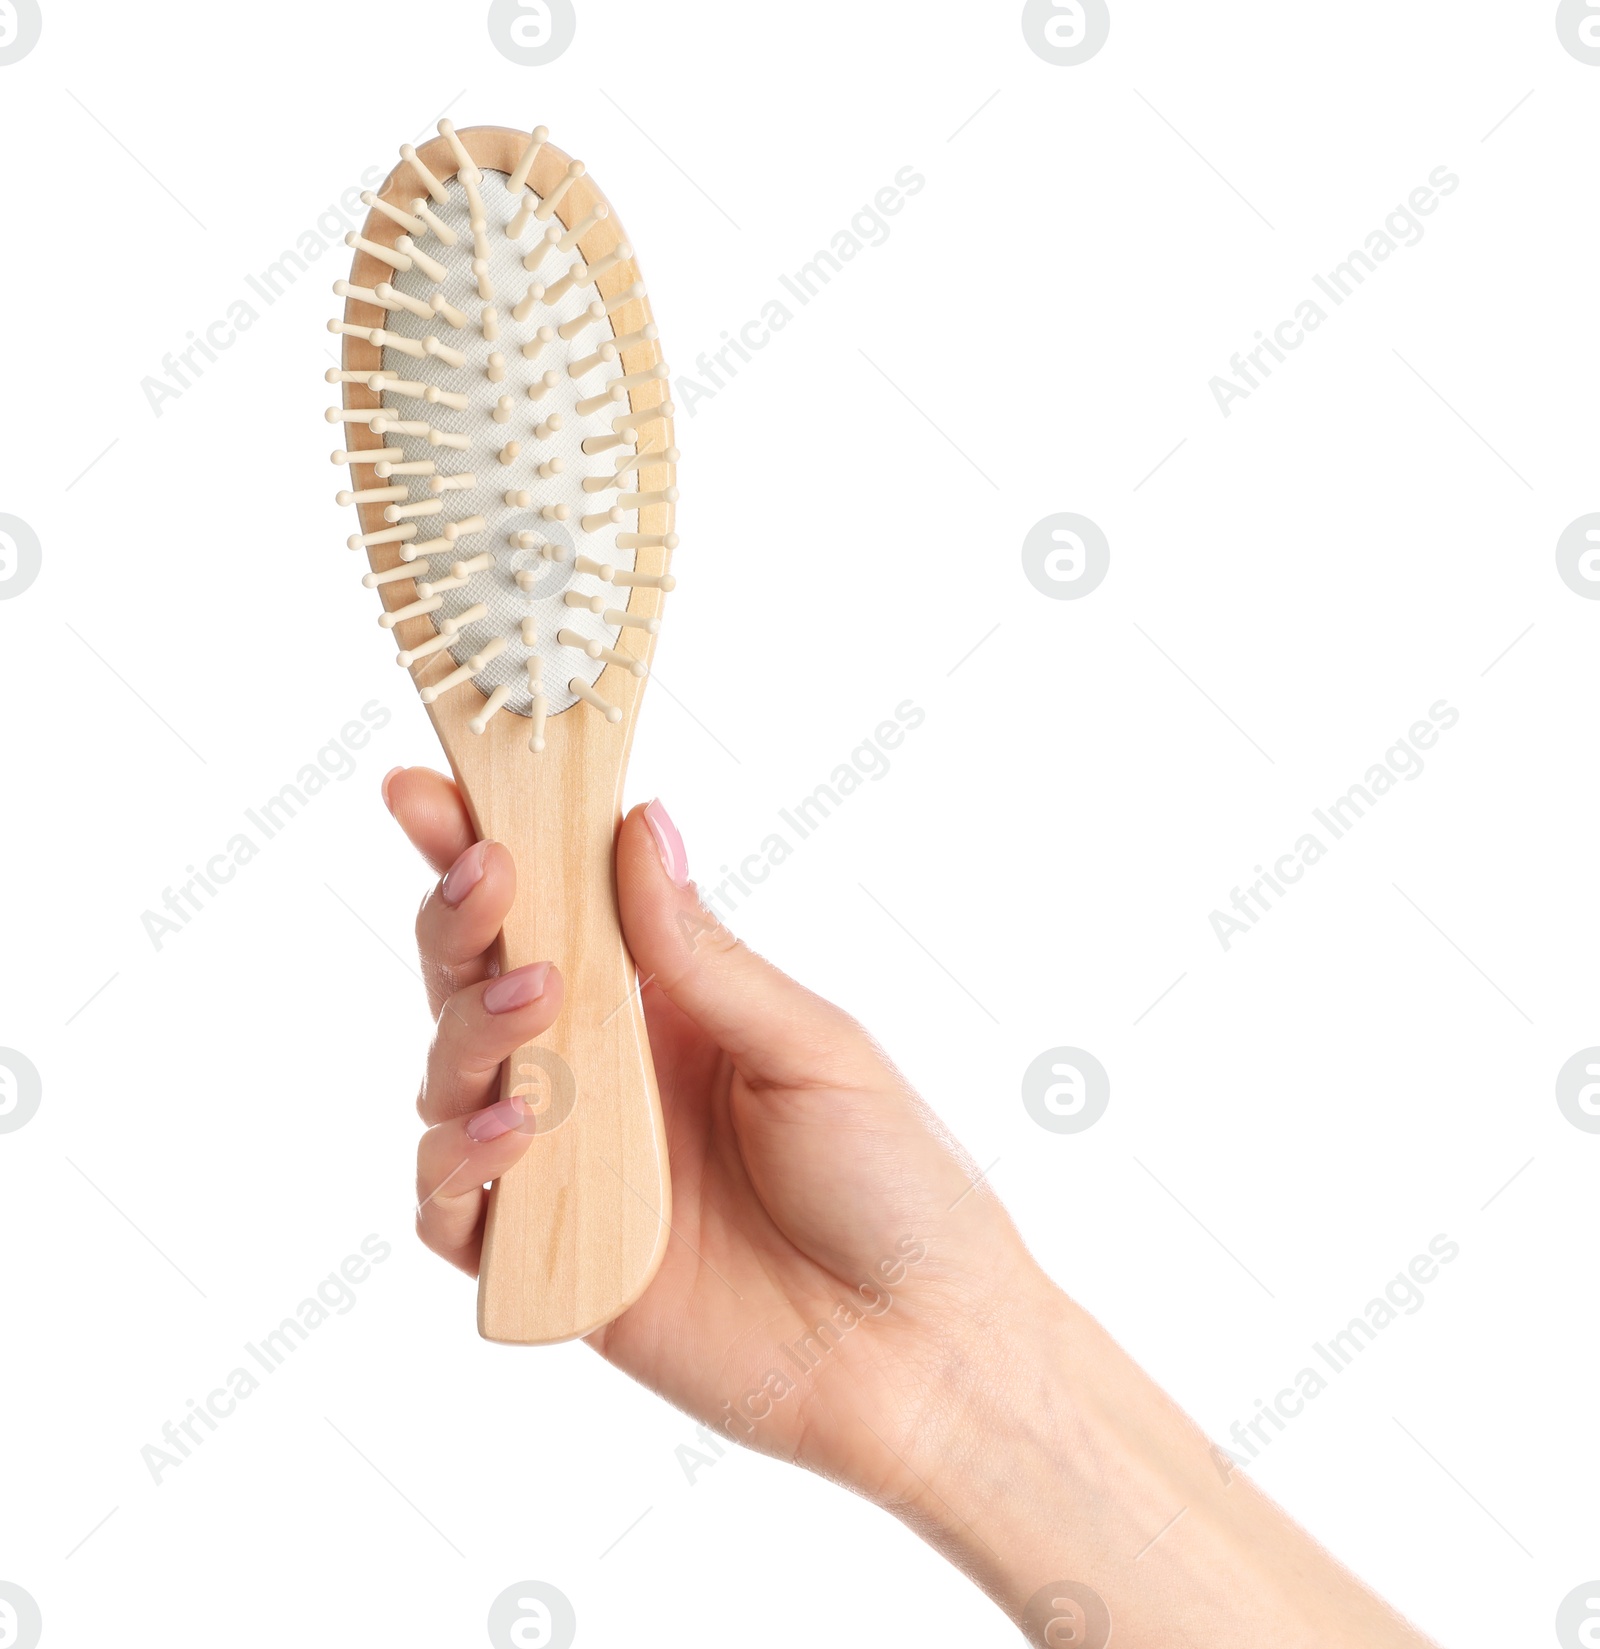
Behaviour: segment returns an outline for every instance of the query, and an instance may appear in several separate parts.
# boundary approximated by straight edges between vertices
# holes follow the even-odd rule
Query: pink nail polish
[[[681,836],[660,800],[655,798],[645,807],[644,816],[654,838],[665,870],[676,887],[684,888],[689,881],[686,850]]]
[[[478,842],[469,847],[454,863],[444,878],[441,891],[445,903],[452,908],[459,906],[483,877],[486,843]]]
[[[492,1014],[501,1014],[524,1008],[542,996],[552,963],[539,962],[516,969],[494,980],[485,988],[482,999],[485,1010]]]
[[[465,1131],[474,1142],[485,1143],[499,1138],[521,1125],[524,1113],[521,1100],[514,1096],[509,1096],[469,1119]]]
[[[391,783],[395,776],[405,770],[400,766],[395,766],[382,779],[380,789],[382,798],[387,809],[393,814],[394,809],[390,793]]]

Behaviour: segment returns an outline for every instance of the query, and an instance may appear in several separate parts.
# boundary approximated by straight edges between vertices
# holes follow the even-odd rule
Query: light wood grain
[[[669,1232],[670,1191],[659,1099],[634,967],[620,936],[612,861],[623,783],[643,682],[610,664],[595,686],[624,713],[615,725],[581,703],[547,720],[545,751],[528,751],[529,719],[501,711],[478,736],[467,725],[484,700],[471,684],[445,695],[428,709],[480,835],[505,843],[516,859],[519,891],[500,943],[502,969],[553,959],[565,976],[566,1006],[552,1030],[512,1057],[502,1074],[501,1094],[526,1087],[535,1138],[522,1161],[490,1193],[479,1290],[478,1329],[488,1340],[545,1344],[581,1335],[615,1318],[644,1291],[660,1262]],[[500,128],[470,128],[457,134],[478,167],[510,174],[527,146],[527,135]],[[588,217],[600,196],[586,175],[569,186],[555,215],[568,228]],[[627,239],[614,209],[584,236],[579,252],[591,263]],[[570,157],[546,142],[532,170],[531,185],[543,196],[567,173]],[[403,210],[425,190],[409,163],[401,162],[377,194]],[[651,320],[647,297],[624,302],[610,317],[614,337],[640,330]],[[423,165],[446,182],[458,171],[450,145],[440,137],[418,151]],[[617,263],[597,284],[601,297],[612,298],[641,278],[634,258]],[[382,352],[367,340],[345,337],[344,359],[350,370],[378,370]],[[392,248],[404,228],[374,207],[363,232],[369,241]],[[380,260],[358,250],[350,280],[370,289],[389,273]],[[639,510],[640,533],[670,533],[673,506],[656,502]],[[412,667],[419,688],[448,675],[455,663],[444,651]],[[645,341],[623,352],[623,370],[634,373],[661,360],[659,344]],[[618,651],[649,661],[655,638],[628,627],[614,644]],[[639,491],[659,491],[673,483],[672,466],[658,462],[641,468]],[[400,647],[416,646],[434,633],[425,616],[395,626]],[[663,600],[658,589],[629,591],[628,611],[655,617]],[[402,578],[379,589],[386,608],[398,609],[414,599],[414,585]],[[384,311],[350,299],[345,319],[361,326],[383,326]],[[659,380],[630,392],[634,411],[662,403],[668,386]],[[669,553],[659,548],[638,551],[638,571],[665,572]],[[345,385],[347,406],[372,407],[380,399],[362,384]],[[400,564],[393,544],[368,550],[374,571]],[[382,444],[368,430],[349,426],[349,450]],[[664,449],[674,441],[670,420],[652,427],[650,446]],[[360,506],[363,531],[381,528],[381,503]],[[571,1113],[562,1117],[563,1063],[573,1076]],[[353,466],[354,489],[373,485],[370,466]]]

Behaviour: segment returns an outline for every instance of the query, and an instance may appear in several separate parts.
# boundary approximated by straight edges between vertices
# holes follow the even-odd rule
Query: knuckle
[[[719,957],[733,956],[743,953],[746,948],[743,941],[719,921],[715,921],[704,930],[700,943],[711,955]]]
[[[734,955],[744,948],[741,940],[707,907],[701,905],[690,911],[681,912],[676,920],[680,945],[680,975],[685,974],[704,960]]]
[[[429,1252],[442,1256],[445,1251],[441,1243],[437,1228],[437,1221],[429,1218],[428,1210],[424,1208],[418,1211],[414,1222],[416,1237]]]
[[[423,950],[421,954],[422,972],[425,988],[431,1000],[445,1004],[454,995],[457,987],[457,978],[454,968]]]
[[[435,1029],[435,1047],[471,1036],[481,1018],[475,999],[475,991],[452,988],[442,999]],[[447,982],[453,986],[457,983],[453,972]]]

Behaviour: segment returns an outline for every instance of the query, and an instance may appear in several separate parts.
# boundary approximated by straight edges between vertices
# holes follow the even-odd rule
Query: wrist
[[[1416,1649],[1425,1642],[1277,1510],[1129,1359],[1097,1323],[1036,1270],[1020,1278],[971,1351],[958,1359],[959,1380],[946,1391],[947,1423],[932,1433],[932,1445],[909,1453],[903,1491],[885,1505],[980,1584],[1036,1644],[1103,1649],[1114,1622],[1118,1649],[1152,1649],[1180,1640],[1205,1649]]]
[[[1108,1488],[1126,1477],[1117,1425],[1094,1389],[1098,1326],[1036,1268],[1022,1274],[978,1321],[959,1349],[941,1360],[938,1422],[920,1426],[903,1462],[904,1472],[879,1501],[968,1572],[1013,1614],[1035,1589],[1059,1578],[1062,1547],[1080,1545],[1073,1525],[1110,1514]]]
[[[982,1296],[943,1306],[929,1325],[918,1355],[923,1401],[898,1440],[882,1481],[864,1492],[974,1574],[982,1570],[992,1524],[1014,1537],[1017,1488],[1046,1461],[1058,1499],[1074,1492],[1077,1464],[1099,1450],[1087,1433],[1104,1423],[1076,1389],[1083,1331],[1096,1326],[1026,1256],[1004,1282],[991,1282]],[[992,1576],[982,1581],[993,1592]]]

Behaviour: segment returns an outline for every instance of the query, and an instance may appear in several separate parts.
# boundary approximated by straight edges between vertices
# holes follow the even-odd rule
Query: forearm
[[[952,1374],[951,1426],[937,1456],[914,1459],[905,1500],[891,1508],[988,1591],[1035,1642],[1057,1649],[1102,1649],[1093,1595],[1104,1601],[1119,1649],[1347,1649],[1416,1649],[1427,1642],[1349,1574],[1241,1475],[1088,1316],[1041,1279],[1037,1297],[1007,1319],[1016,1326]]]

